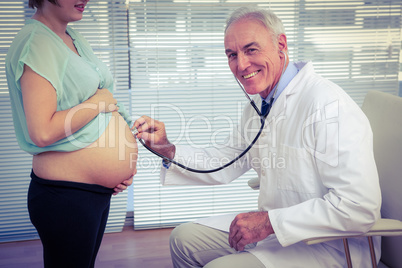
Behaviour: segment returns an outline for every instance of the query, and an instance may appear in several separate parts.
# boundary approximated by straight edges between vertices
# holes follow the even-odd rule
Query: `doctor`
[[[269,103],[274,96],[272,108],[268,114],[262,135],[247,155],[231,166],[218,172],[207,174],[195,174],[172,165],[162,167],[161,180],[164,185],[217,184],[229,183],[250,169],[256,170],[260,179],[260,190],[258,202],[259,211],[238,214],[233,220],[227,232],[196,223],[187,223],[174,228],[170,240],[173,267],[270,267],[346,267],[342,241],[335,241],[308,246],[301,241],[310,237],[349,234],[360,234],[367,231],[380,216],[381,199],[377,172],[372,150],[372,134],[368,120],[357,105],[340,87],[316,74],[311,62],[289,62],[286,36],[281,21],[271,11],[248,8],[240,8],[234,12],[227,21],[224,43],[230,69],[249,94],[254,95],[254,102],[261,107],[263,99]],[[139,131],[138,137],[165,156],[188,162],[200,153],[207,157],[225,159],[232,158],[242,152],[255,135],[260,125],[260,120],[251,106],[246,104],[239,125],[232,131],[227,148],[196,149],[186,146],[175,146],[168,141],[163,123],[144,116],[134,122]],[[370,267],[370,262],[367,239],[354,238],[349,243],[354,267]],[[215,168],[207,161],[193,161],[188,166],[201,169]],[[380,257],[379,240],[375,240],[376,256]]]

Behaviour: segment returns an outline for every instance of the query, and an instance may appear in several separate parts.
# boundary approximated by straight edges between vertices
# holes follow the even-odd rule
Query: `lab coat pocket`
[[[300,148],[290,147],[285,145],[281,145],[278,153],[284,158],[285,163],[285,167],[278,171],[277,185],[278,189],[282,190],[291,191],[299,193],[311,194],[315,193],[314,176],[314,169],[312,163],[312,156],[304,148]]]

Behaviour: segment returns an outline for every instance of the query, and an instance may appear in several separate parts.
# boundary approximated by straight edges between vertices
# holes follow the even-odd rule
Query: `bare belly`
[[[111,188],[116,186],[125,180],[131,178],[136,168],[138,153],[137,143],[123,117],[119,113],[114,112],[110,122],[104,133],[99,138],[99,139],[89,146],[77,151],[69,152],[46,152],[34,156],[33,161],[33,169],[36,175],[42,178],[52,180],[59,180],[79,182],[91,184],[96,184]]]

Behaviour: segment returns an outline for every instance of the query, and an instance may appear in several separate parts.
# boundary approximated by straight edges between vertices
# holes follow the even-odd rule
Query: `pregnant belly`
[[[138,154],[138,149],[136,141],[131,132],[128,125],[118,113],[114,112],[108,126],[105,131],[99,138],[99,139],[89,146],[80,150],[71,152],[47,152],[34,156],[33,161],[33,168],[36,175],[44,179],[57,180],[63,180],[102,185],[106,187],[112,188],[127,179],[131,178],[136,169],[136,165]]]

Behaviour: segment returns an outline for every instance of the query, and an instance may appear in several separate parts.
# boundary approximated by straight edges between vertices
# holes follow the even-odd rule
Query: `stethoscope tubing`
[[[138,139],[141,144],[148,150],[154,154],[160,157],[166,162],[168,162],[176,165],[188,171],[196,173],[211,173],[216,172],[225,168],[231,165],[235,162],[237,161],[245,155],[253,146],[257,141],[261,134],[265,125],[265,117],[260,115],[261,126],[258,133],[257,134],[254,139],[244,151],[238,156],[227,163],[226,164],[214,169],[204,170],[200,170],[189,167],[182,164],[159,153],[155,151],[151,148],[145,144],[145,143],[142,139]],[[261,114],[260,113],[254,102],[252,100],[251,104],[257,112],[257,113]]]
[[[245,150],[238,156],[233,159],[229,162],[219,167],[214,169],[204,170],[195,169],[184,165],[157,152],[145,144],[145,143],[142,139],[138,139],[141,144],[148,150],[161,158],[166,162],[174,164],[185,170],[196,173],[213,173],[221,170],[231,165],[237,161],[241,158],[252,148],[259,138],[262,132],[265,125],[265,120],[267,115],[263,115],[256,105],[254,101],[250,98],[244,88],[241,84],[235,76],[235,78],[240,87],[243,91],[249,100],[251,105],[260,117],[261,125],[259,131],[253,140]],[[274,90],[274,93],[270,100],[270,106],[272,106],[274,99],[276,95],[277,89],[281,79],[284,72],[287,59],[286,55],[283,51],[279,51],[285,55],[285,60],[283,65],[282,72],[281,76]],[[136,134],[133,135],[136,136]]]

